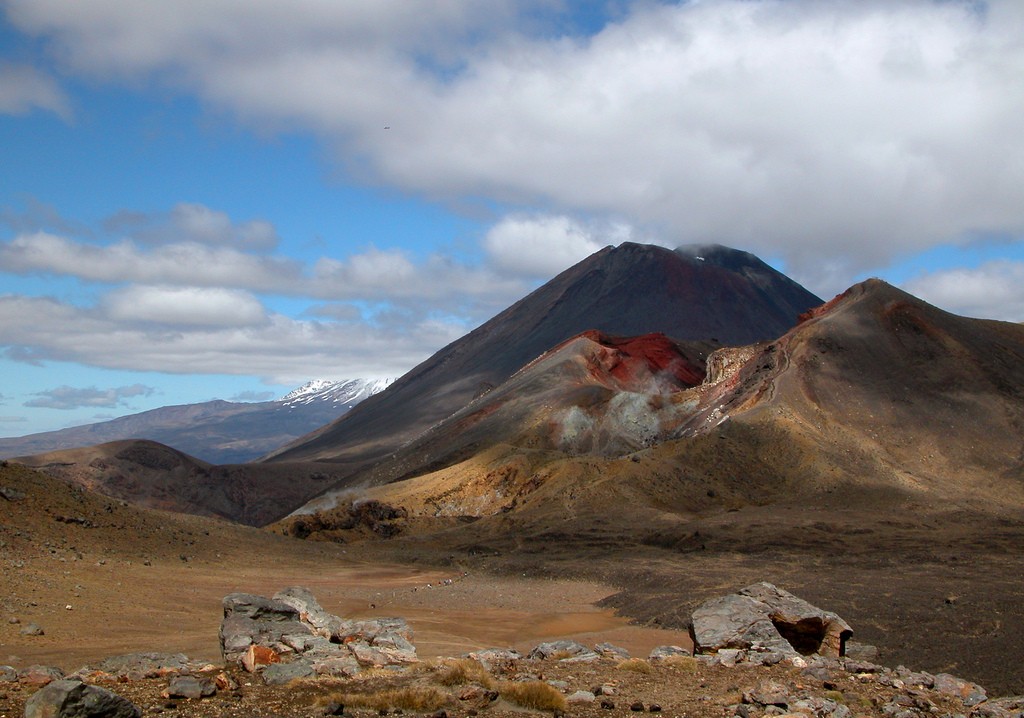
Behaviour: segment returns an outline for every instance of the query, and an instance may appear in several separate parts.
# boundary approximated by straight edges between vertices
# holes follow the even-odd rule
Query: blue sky
[[[750,0],[655,2],[335,0],[171,0],[157,4],[120,0],[0,0],[0,435],[17,436],[176,403],[277,397],[308,379],[397,376],[587,254],[626,240],[675,245],[713,241],[753,251],[825,298],[868,276],[880,276],[952,312],[1013,321],[1024,319],[1024,5],[1014,0],[985,2]]]

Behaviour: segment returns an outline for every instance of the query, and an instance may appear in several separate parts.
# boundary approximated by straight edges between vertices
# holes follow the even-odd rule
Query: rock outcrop
[[[837,658],[845,655],[845,643],[852,634],[850,625],[836,614],[819,608],[769,583],[761,582],[742,589],[737,593],[709,600],[694,611],[691,622],[691,633],[696,653],[711,653],[732,649],[749,650],[786,657],[801,655],[818,655]]]
[[[364,621],[345,620],[324,610],[310,591],[301,587],[289,587],[271,598],[241,593],[231,593],[223,599],[224,616],[220,630],[221,651],[225,661],[239,665],[249,672],[262,672],[265,682],[285,683],[295,678],[316,675],[353,676],[363,668],[414,663],[417,658],[411,630],[405,621],[399,618],[382,618]]]

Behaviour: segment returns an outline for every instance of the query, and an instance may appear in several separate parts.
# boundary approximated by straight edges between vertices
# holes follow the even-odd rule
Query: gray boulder
[[[562,661],[585,661],[597,659],[599,655],[583,644],[570,640],[560,640],[538,644],[528,655],[528,659],[556,659]]]
[[[777,654],[787,657],[816,654],[831,657],[844,656],[846,640],[853,634],[850,626],[836,614],[820,609],[769,583],[762,582],[742,589],[737,593],[709,600],[695,610],[691,622],[691,631],[696,653],[711,653],[724,649],[736,649]]]
[[[418,660],[409,625],[401,618],[382,618],[365,621],[344,620],[324,610],[310,591],[302,587],[290,587],[269,598],[240,593],[230,594],[223,599],[224,615],[220,630],[221,651],[226,662],[236,662],[250,672],[270,672],[271,680],[287,682],[300,674],[355,675],[363,666],[382,666],[412,663]]]
[[[179,698],[195,700],[214,695],[217,689],[213,680],[201,678],[190,675],[181,675],[173,677],[163,695],[168,698]]]
[[[605,642],[594,645],[594,651],[605,657],[625,660],[630,658],[629,652],[623,648],[607,642]]]
[[[123,697],[99,687],[87,685],[79,681],[69,680],[59,680],[49,684],[30,697],[26,703],[24,711],[25,718],[141,718],[142,710]]]

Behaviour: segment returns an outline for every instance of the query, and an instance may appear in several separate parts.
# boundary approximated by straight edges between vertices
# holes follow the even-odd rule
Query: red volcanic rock
[[[705,376],[705,369],[702,363],[697,363],[683,354],[678,344],[660,332],[631,337],[613,337],[596,330],[590,330],[571,339],[549,352],[553,353],[570,343],[580,338],[588,339],[609,350],[601,356],[601,367],[593,367],[592,374],[598,380],[609,375],[619,382],[624,389],[640,390],[654,378],[670,378],[683,387],[692,387],[700,384]]]
[[[249,672],[255,672],[260,667],[280,662],[280,657],[274,650],[268,647],[256,645],[251,645],[242,658],[243,667]]]

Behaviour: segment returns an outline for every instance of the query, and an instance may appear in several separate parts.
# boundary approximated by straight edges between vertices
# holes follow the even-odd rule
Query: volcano
[[[721,510],[794,504],[879,515],[911,506],[999,513],[1024,509],[1024,326],[948,314],[879,280],[869,280],[802,316],[800,324],[773,342],[722,348],[652,336],[625,339],[589,332],[563,343],[523,368],[498,387],[437,424],[368,471],[350,477],[367,498],[401,507],[412,516],[507,520],[512,515],[525,524],[623,523],[623,535],[662,523],[670,526]],[[336,500],[329,494],[307,505],[307,510],[328,510]]]
[[[349,474],[364,470],[509,378],[514,372],[571,337],[592,330],[615,336],[633,336],[659,332],[676,340],[696,340],[738,345],[776,338],[793,326],[800,314],[821,303],[820,299],[749,253],[720,246],[688,246],[673,250],[655,246],[626,243],[603,249],[569,269],[461,339],[445,347],[382,392],[364,402],[342,418],[268,456],[270,462],[319,461],[341,464]]]

